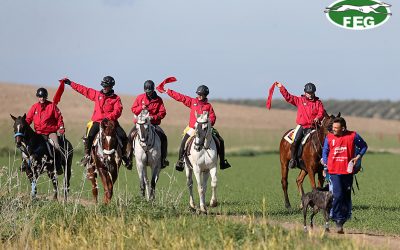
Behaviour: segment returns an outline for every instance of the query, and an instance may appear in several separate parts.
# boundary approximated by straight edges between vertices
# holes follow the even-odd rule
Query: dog
[[[313,219],[315,215],[320,211],[318,210],[323,210],[324,214],[325,222],[325,232],[329,232],[329,214],[332,207],[333,197],[332,193],[329,190],[329,186],[325,186],[324,188],[314,189],[310,192],[307,193],[302,196],[302,206],[304,218],[304,229],[307,233],[306,216],[307,218],[307,210],[309,206],[312,208],[312,211],[310,223],[310,228],[313,229]]]

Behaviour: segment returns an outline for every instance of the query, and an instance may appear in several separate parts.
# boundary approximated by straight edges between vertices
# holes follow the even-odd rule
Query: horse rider
[[[57,174],[62,174],[62,169],[58,166],[61,160],[61,156],[62,152],[59,143],[57,132],[64,136],[65,130],[63,119],[61,112],[57,106],[51,101],[47,100],[48,96],[48,91],[42,87],[36,90],[36,97],[38,98],[38,102],[32,105],[26,116],[26,121],[29,125],[33,122],[36,133],[41,135],[48,141],[53,145],[56,150],[55,155]]]
[[[316,86],[311,82],[306,84],[304,88],[304,95],[299,96],[295,96],[289,93],[285,87],[281,83],[277,82],[276,85],[279,88],[282,95],[287,102],[297,107],[297,114],[296,123],[300,126],[296,134],[293,142],[291,146],[291,159],[289,162],[289,168],[301,167],[303,165],[303,161],[301,159],[301,154],[298,150],[304,136],[308,134],[313,128],[323,120],[324,114],[324,108],[323,104],[319,98],[315,94],[316,90]],[[299,161],[297,160],[299,157]]]
[[[197,89],[196,93],[198,97],[194,98],[190,97],[177,92],[170,89],[162,89],[161,92],[165,92],[171,97],[177,101],[182,103],[186,106],[191,109],[190,114],[188,127],[184,130],[188,132],[186,132],[181,143],[179,151],[179,158],[176,164],[175,168],[179,171],[183,171],[184,167],[184,161],[183,161],[185,150],[185,146],[187,141],[189,137],[194,135],[194,128],[196,121],[196,113],[201,114],[204,112],[208,112],[210,121],[213,127],[216,121],[216,116],[212,106],[208,101],[207,97],[209,93],[209,88],[204,85],[200,85]],[[219,146],[216,142],[218,148],[220,159],[220,169],[225,169],[231,167],[231,166],[225,158],[225,153],[224,140],[219,134],[216,129],[213,128],[213,135],[219,142]]]
[[[166,158],[167,156],[167,149],[168,145],[167,136],[159,125],[161,124],[161,120],[166,116],[166,109],[163,102],[162,98],[155,93],[155,85],[152,80],[148,80],[144,82],[144,93],[137,96],[132,105],[131,110],[135,115],[139,115],[143,110],[147,110],[149,112],[151,124],[155,126],[155,130],[161,141],[161,168],[164,168],[169,165],[169,163]],[[134,126],[129,135],[129,147],[128,151],[129,151],[130,160],[132,160],[133,154],[133,149],[131,144],[133,143],[133,136],[136,132],[136,126]],[[134,124],[136,124],[136,119],[134,119]]]
[[[94,139],[100,128],[100,122],[111,120],[116,122],[116,133],[122,143],[122,159],[125,166],[129,169],[131,168],[132,164],[127,156],[127,145],[128,139],[125,132],[118,123],[118,118],[121,116],[123,107],[119,96],[115,94],[113,88],[115,84],[114,78],[110,76],[105,76],[101,82],[102,90],[98,91],[84,86],[75,82],[71,81],[67,78],[61,79],[64,83],[71,86],[76,91],[95,103],[94,110],[91,120],[93,123],[89,130],[87,138],[85,142],[85,154],[81,161],[82,165],[85,166],[88,162],[90,158],[90,152]]]

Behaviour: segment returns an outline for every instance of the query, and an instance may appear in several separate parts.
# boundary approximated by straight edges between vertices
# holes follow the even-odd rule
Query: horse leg
[[[155,190],[157,181],[158,181],[160,169],[161,169],[161,165],[160,162],[161,162],[160,160],[155,162],[159,162],[158,163],[152,170],[151,188],[150,191],[150,199],[153,200],[155,199]]]
[[[144,166],[143,171],[143,179],[145,190],[145,196],[147,201],[151,200],[150,199],[150,188],[148,177],[147,166]]]
[[[204,191],[203,186],[201,182],[201,174],[200,170],[197,171],[193,170],[195,178],[196,176],[197,186],[197,190],[199,194],[200,202],[200,211],[204,213],[207,213],[206,206],[204,198],[205,189]],[[203,174],[203,179],[205,178]],[[196,169],[195,167],[192,168]]]
[[[143,173],[145,165],[144,167],[143,163],[137,158],[136,159],[136,164],[139,180],[140,189],[140,193],[144,198],[145,196],[145,190],[144,175]]]
[[[96,203],[98,202],[98,186],[97,181],[95,177],[95,175],[94,168],[91,167],[87,169],[88,173],[87,174],[87,178],[91,181],[92,185],[92,194]]]
[[[290,204],[287,189],[288,191],[288,162],[287,160],[283,161],[281,159],[281,183],[284,194],[285,203],[285,207],[288,209],[292,207],[291,206]]]
[[[187,182],[187,186],[189,190],[189,204],[191,209],[195,210],[196,208],[193,196],[193,170],[190,168],[187,167],[185,168],[186,172]]]
[[[307,172],[303,170],[301,170],[297,178],[296,179],[297,187],[300,195],[302,198],[304,194],[303,183],[304,179],[307,174]],[[300,204],[300,208],[302,208],[303,204],[301,202]]]
[[[211,178],[211,182],[212,194],[210,202],[210,207],[216,207],[218,205],[216,193],[217,183],[217,177],[216,175],[217,171],[217,167],[213,167],[215,168],[211,168],[209,173],[210,173]]]
[[[104,204],[108,204],[111,200],[112,194],[112,184],[111,177],[108,171],[105,170],[101,168],[100,170],[99,168],[99,172],[103,186],[104,191],[103,202]],[[110,187],[111,185],[111,189]]]
[[[54,171],[48,171],[48,175],[52,182],[53,186],[53,200],[57,200],[58,196],[58,185],[57,176]]]
[[[317,172],[318,176],[318,187],[321,187],[319,188],[323,187],[324,181],[325,180],[323,176],[322,171],[319,171]]]
[[[315,168],[310,168],[312,169],[309,174],[310,183],[312,188],[312,189],[316,189],[315,176],[315,172],[312,170]]]

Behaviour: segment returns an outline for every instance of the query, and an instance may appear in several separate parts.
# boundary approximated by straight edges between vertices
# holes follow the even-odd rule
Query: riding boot
[[[220,169],[223,170],[231,167],[231,166],[225,157],[225,150],[224,141],[222,137],[221,137],[219,133],[216,133],[215,135],[219,141],[218,153],[220,157]]]
[[[90,149],[93,143],[93,139],[89,138],[91,137],[87,137],[83,139],[84,141],[84,155],[82,159],[81,160],[81,164],[82,166],[86,166],[89,162],[90,158]]]
[[[186,143],[188,139],[190,136],[187,134],[185,134],[181,143],[179,151],[179,158],[177,163],[176,164],[175,169],[178,171],[183,171],[184,169],[184,161],[183,161],[185,150]]]
[[[297,142],[299,141],[294,141],[292,145],[291,146],[291,160],[289,161],[289,165],[288,167],[292,169],[296,167],[297,165]]]
[[[124,163],[124,164],[128,170],[132,170],[132,159],[130,157],[130,152],[128,152],[127,147],[129,143],[129,142],[128,138],[123,138],[125,139],[122,144],[123,144],[122,149],[122,159]]]
[[[62,163],[62,156],[60,151],[59,150],[55,150],[55,163],[56,171],[57,175],[61,175],[65,172],[63,172]]]
[[[169,165],[169,161],[166,159],[167,155],[167,151],[168,145],[167,136],[163,132],[162,130],[158,128],[158,130],[156,127],[156,131],[160,139],[161,143],[161,170]]]

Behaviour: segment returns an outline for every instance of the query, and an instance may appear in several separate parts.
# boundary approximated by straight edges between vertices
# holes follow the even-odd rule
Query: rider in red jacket
[[[86,165],[90,157],[90,150],[96,135],[99,131],[100,127],[100,122],[105,119],[115,121],[117,125],[116,130],[117,135],[121,140],[123,145],[122,152],[126,154],[127,150],[126,150],[128,139],[124,130],[120,126],[117,119],[121,116],[123,107],[119,96],[114,93],[113,87],[115,84],[114,78],[110,76],[105,76],[100,85],[104,88],[100,91],[92,89],[71,81],[67,78],[63,79],[64,83],[71,86],[76,91],[95,103],[94,111],[91,119],[93,123],[88,133],[88,137],[85,144],[85,155],[82,161],[82,165]],[[132,169],[132,163],[126,155],[122,155],[122,159],[125,165],[128,169]]]
[[[198,96],[194,98],[184,95],[169,89],[165,91],[168,95],[177,101],[182,102],[186,106],[191,109],[190,113],[189,122],[189,128],[187,132],[184,136],[180,146],[178,163],[177,161],[175,168],[179,171],[183,171],[184,167],[184,163],[183,161],[185,146],[186,142],[190,136],[194,134],[194,126],[196,122],[196,111],[199,115],[204,112],[208,112],[210,121],[213,127],[216,121],[216,116],[212,106],[208,101],[207,97],[209,93],[209,88],[204,85],[200,85],[196,92]],[[220,157],[220,169],[225,169],[231,167],[231,166],[225,158],[225,153],[224,140],[215,129],[213,135],[218,139],[220,143],[218,152]]]
[[[57,151],[56,150],[57,163],[61,158],[60,152],[61,151],[57,134],[57,130],[60,134],[64,134],[65,130],[64,126],[63,117],[60,111],[57,106],[53,103],[47,100],[48,96],[48,91],[44,88],[39,88],[36,93],[36,97],[38,97],[38,102],[32,105],[26,116],[26,122],[30,125],[33,121],[34,125],[34,128],[37,134],[41,134],[45,139],[47,141],[50,137],[50,142],[54,147]],[[57,167],[58,175],[60,172],[60,168]]]
[[[308,133],[313,129],[315,124],[317,124],[321,122],[324,116],[324,107],[322,103],[319,98],[315,96],[316,88],[313,83],[307,83],[304,88],[305,95],[299,96],[295,96],[290,94],[287,90],[282,84],[277,82],[276,85],[279,88],[282,95],[287,102],[297,107],[297,115],[296,122],[300,127],[296,135],[293,143],[291,147],[291,159],[289,162],[289,168],[293,168],[299,166],[303,164],[301,157],[302,152],[298,152],[298,148],[304,136]],[[299,161],[296,159],[299,158]]]
[[[151,122],[155,127],[156,132],[160,138],[161,142],[161,159],[162,161],[161,168],[165,168],[170,163],[166,160],[168,143],[166,135],[160,126],[162,120],[166,115],[166,110],[162,99],[157,94],[155,91],[155,83],[151,80],[147,80],[144,84],[144,93],[137,96],[132,105],[131,110],[135,115],[139,115],[143,110],[147,110],[150,116]],[[133,139],[132,135],[136,132],[136,127],[135,125],[129,134],[129,142],[131,143]],[[132,146],[128,143],[130,151],[130,160],[133,155],[133,150]],[[134,124],[136,124],[136,120],[134,120]]]

